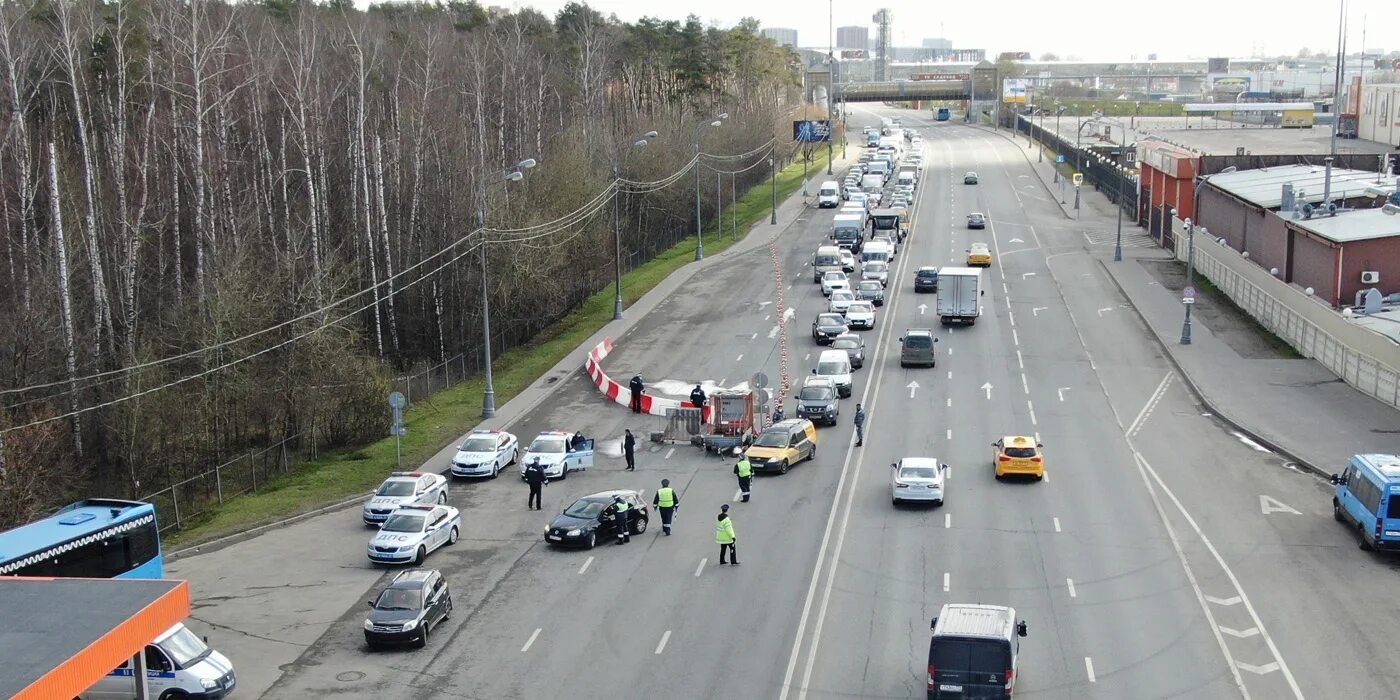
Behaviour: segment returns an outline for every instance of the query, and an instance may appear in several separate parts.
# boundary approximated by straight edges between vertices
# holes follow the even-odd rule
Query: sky
[[[1005,0],[989,5],[968,1],[889,0],[868,2],[830,2],[835,27],[851,25],[872,26],[871,17],[881,6],[892,10],[896,46],[920,46],[922,38],[949,37],[955,48],[985,48],[990,55],[1004,51],[1029,51],[1036,59],[1046,52],[1089,60],[1145,58],[1155,52],[1161,59],[1293,54],[1305,46],[1315,52],[1335,50],[1340,0],[1299,2],[1250,2],[1246,0],[1171,0],[1167,2],[1094,2],[1030,0]],[[699,5],[661,3],[643,0],[590,0],[591,7],[629,22],[645,16],[682,20],[693,11],[706,25],[731,26],[746,16],[756,17],[764,27],[797,28],[801,47],[818,47],[827,45],[828,2],[788,0],[709,0]],[[1348,53],[1361,48],[1364,15],[1366,49],[1400,50],[1400,4],[1391,0],[1348,0]],[[530,7],[552,16],[567,0],[482,0],[483,6]]]

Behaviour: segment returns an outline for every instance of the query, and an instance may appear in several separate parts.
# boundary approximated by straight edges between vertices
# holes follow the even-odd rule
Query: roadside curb
[[[257,536],[268,530],[287,526],[309,518],[346,507],[362,500],[364,496],[359,495],[280,520],[259,525],[198,544],[193,545],[177,550],[163,553],[164,560],[174,561],[184,557],[216,550]]]
[[[1178,359],[1167,341],[1152,327],[1147,318],[1108,267],[1101,257],[1092,256],[1123,298],[1127,301],[1153,341],[1159,346],[1188,390],[1198,402],[1210,412],[1211,416],[1220,420],[1230,427],[1297,466],[1301,467],[1314,474],[1326,478],[1331,474],[1268,438],[1264,437],[1220,410],[1209,398]],[[1125,258],[1124,262],[1130,261],[1137,262],[1138,258]]]

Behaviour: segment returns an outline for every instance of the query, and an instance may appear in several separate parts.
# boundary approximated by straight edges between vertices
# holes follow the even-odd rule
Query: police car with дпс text
[[[518,452],[518,442],[515,436],[508,432],[496,430],[476,430],[469,434],[459,446],[456,454],[453,458],[450,469],[452,475],[460,477],[493,477],[510,464],[516,461]]]
[[[424,472],[396,472],[392,473],[371,496],[363,509],[363,520],[368,525],[378,525],[384,522],[395,509],[403,505],[412,504],[445,504],[447,500],[447,478],[439,474]]]
[[[408,563],[420,565],[429,553],[442,546],[454,544],[458,540],[460,529],[460,515],[458,509],[443,505],[405,505],[395,510],[368,544],[367,555],[372,562],[389,564]]]

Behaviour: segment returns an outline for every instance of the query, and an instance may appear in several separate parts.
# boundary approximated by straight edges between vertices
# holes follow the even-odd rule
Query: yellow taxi
[[[1044,464],[1041,450],[1043,446],[1032,438],[1024,436],[1007,436],[993,443],[995,477],[999,480],[1008,475],[1016,475],[1033,476],[1037,481],[1044,478]]]
[[[773,424],[762,431],[745,453],[754,472],[775,471],[781,474],[787,473],[788,469],[800,461],[814,458],[816,453],[817,433],[811,420],[803,418],[784,420]]]
[[[992,263],[992,255],[986,243],[973,243],[968,250],[966,265],[969,267],[990,267]]]

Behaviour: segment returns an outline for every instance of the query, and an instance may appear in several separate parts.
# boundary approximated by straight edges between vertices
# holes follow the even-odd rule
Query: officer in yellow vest
[[[613,503],[609,508],[613,511],[613,515],[617,531],[616,542],[618,545],[625,544],[630,542],[630,525],[629,521],[630,511],[630,506],[624,498],[619,495],[615,495]]]
[[[669,479],[662,479],[660,488],[654,494],[653,504],[658,510],[661,516],[663,533],[668,537],[672,534],[671,530],[673,514],[679,507],[679,497],[675,490],[670,487]]]
[[[738,479],[739,488],[741,492],[743,502],[749,502],[750,498],[750,485],[753,472],[751,464],[745,455],[741,454],[734,468],[734,473]]]
[[[721,507],[721,512],[717,515],[716,541],[720,546],[720,564],[723,565],[731,562],[726,562],[726,553],[730,558],[733,565],[738,565],[737,556],[735,545],[737,539],[734,526],[728,515],[729,505],[724,503]]]

